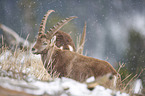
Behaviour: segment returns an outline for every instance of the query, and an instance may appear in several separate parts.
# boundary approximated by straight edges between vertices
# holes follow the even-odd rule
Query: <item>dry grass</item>
[[[123,74],[119,71],[126,66],[124,65],[126,64],[122,63],[123,64],[119,63],[119,66],[118,73],[122,74],[119,76],[118,75],[117,85],[116,83],[117,87],[116,89],[122,91],[120,92],[125,92],[131,94],[132,94],[133,90],[133,84],[134,86],[133,82],[138,79],[139,76],[143,73],[144,69],[143,69],[137,74],[133,75],[132,73],[127,75],[124,79],[121,79],[121,75]]]
[[[21,79],[25,79],[29,76],[33,76],[38,79],[44,81],[52,80],[52,78],[55,78],[59,76],[59,74],[51,68],[52,62],[50,63],[47,69],[52,69],[48,71],[51,71],[49,75],[46,70],[43,66],[40,56],[35,55],[27,51],[23,51],[18,49],[15,49],[15,51],[8,50],[7,47],[2,47],[0,50],[1,51],[0,58],[0,76],[7,76],[12,78]],[[129,74],[126,78],[122,80],[120,75],[117,76],[118,82],[116,88],[112,90],[118,90],[122,92],[130,93],[132,92],[132,88],[133,86],[132,82],[138,78],[143,71],[142,69],[140,73],[133,76],[131,75],[133,74]],[[120,70],[120,69],[125,67],[125,64],[119,64],[120,66],[118,70],[118,74]],[[130,80],[129,77],[132,76],[132,77]],[[111,89],[111,86],[110,87]]]
[[[43,66],[40,56],[33,55],[32,53],[24,51],[17,49],[16,48],[14,52],[10,51],[12,50],[7,50],[7,48],[6,47],[2,47],[0,50],[1,50],[0,59],[0,68],[1,66],[0,70],[3,71],[5,71],[5,75],[4,73],[0,74],[2,76],[7,76],[18,79],[24,79],[29,76],[31,75],[35,77],[40,80],[50,80],[51,78],[51,77],[47,72]]]

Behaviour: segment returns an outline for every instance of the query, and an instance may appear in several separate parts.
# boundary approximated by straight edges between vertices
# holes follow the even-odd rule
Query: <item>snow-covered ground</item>
[[[74,80],[67,78],[58,78],[52,81],[44,81],[46,82],[36,80],[32,78],[28,78],[27,81],[14,79],[11,79],[7,77],[0,77],[0,86],[2,86],[2,87],[14,90],[14,89],[18,91],[25,91],[27,93],[35,95],[40,95],[47,94],[53,96],[129,96],[129,95],[125,93],[121,93],[118,91],[113,91],[109,89],[107,89],[101,86],[96,86],[91,92],[88,88],[87,90],[87,85],[84,83],[80,83]]]
[[[98,85],[92,90],[89,90],[86,83],[81,83],[71,79],[63,77],[64,78],[57,78],[53,80],[48,73],[44,74],[45,70],[43,67],[43,63],[42,65],[39,63],[42,63],[40,59],[41,59],[40,56],[35,55],[31,54],[28,54],[21,52],[16,55],[14,55],[10,52],[12,51],[6,51],[1,54],[0,55],[0,86],[1,86],[8,89],[20,91],[23,91],[30,94],[36,95],[40,95],[47,94],[53,96],[129,96],[129,94],[123,93],[122,93],[119,91],[108,89],[102,86]],[[139,93],[137,89],[141,87],[135,85],[142,85],[139,81],[137,82],[135,82],[134,87],[133,93]],[[94,81],[94,78],[92,77],[86,80],[88,81],[85,82],[90,82]],[[15,79],[12,78],[17,78]]]

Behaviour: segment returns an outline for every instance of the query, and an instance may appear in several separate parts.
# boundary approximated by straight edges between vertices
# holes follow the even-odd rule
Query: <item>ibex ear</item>
[[[51,44],[49,45],[53,46],[54,45],[56,40],[56,36],[53,36],[51,40]]]

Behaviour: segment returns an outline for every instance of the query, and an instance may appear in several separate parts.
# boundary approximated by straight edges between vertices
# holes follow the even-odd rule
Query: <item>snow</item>
[[[141,79],[138,79],[134,82],[133,93],[137,94],[141,94],[141,89],[142,91],[143,87]]]
[[[85,81],[88,83],[92,83],[91,82],[95,81],[95,77],[93,76],[89,78]]]
[[[22,70],[22,73],[28,73],[32,70],[30,68],[26,68]]]
[[[12,69],[8,71],[0,69],[0,86],[13,90],[21,91],[25,91],[27,93],[35,95],[40,95],[47,94],[53,96],[129,96],[129,95],[125,93],[121,93],[118,91],[107,89],[102,86],[97,85],[93,90],[89,90],[86,83],[81,83],[71,79],[63,77],[64,78],[57,78],[51,81],[47,79],[47,81],[41,81],[37,79],[36,78],[33,74],[24,75],[25,79],[24,77],[21,81],[20,79],[19,69],[15,69],[15,72],[18,74],[13,74]],[[39,55],[35,55],[31,54],[31,53],[27,55],[24,53],[20,53],[18,56],[14,57],[10,51],[5,51],[7,52],[2,53],[0,57],[0,62],[3,63],[5,62],[3,61],[11,60],[8,62],[12,62],[15,61],[19,66],[20,64],[22,68],[20,68],[23,74],[24,73],[29,73],[33,70],[35,70],[34,66],[31,66],[24,68],[23,67],[28,59],[29,60],[32,62],[37,60],[41,61],[41,56]],[[92,82],[96,79],[93,77],[89,77],[86,82],[88,83],[91,82]],[[12,76],[13,77],[18,78],[16,79],[12,79]],[[9,78],[10,76],[11,78]]]
[[[92,93],[92,96],[96,96],[94,95],[101,96],[112,96],[112,93],[113,91],[109,89],[106,89],[102,86],[96,86]],[[127,95],[126,94],[126,96],[127,96]]]
[[[21,80],[11,79],[7,77],[0,77],[0,86],[14,90],[22,91],[22,90],[26,92],[27,93],[35,95],[40,95],[47,94],[53,96],[129,96],[129,95],[125,93],[121,93],[118,91],[112,91],[111,89],[107,89],[102,86],[99,86],[99,85],[94,88],[94,90],[90,91],[91,90],[87,89],[87,85],[84,83],[80,83],[74,80],[68,78],[62,77],[64,78],[56,78],[56,79],[52,81],[48,81],[42,82],[44,81],[39,81],[30,77],[31,80],[27,81]]]
[[[25,58],[25,57],[24,55],[20,61],[21,64],[24,64]]]
[[[3,53],[0,55],[0,63],[2,63],[2,61],[3,61],[12,55],[13,54],[9,51],[7,51]]]

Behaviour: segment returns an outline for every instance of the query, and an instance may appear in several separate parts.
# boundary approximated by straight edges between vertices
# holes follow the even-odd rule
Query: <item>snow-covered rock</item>
[[[143,88],[142,82],[141,79],[137,79],[134,83],[133,90],[132,89],[133,93],[138,94],[142,94],[142,92],[141,92]]]
[[[0,77],[0,86],[10,89],[20,91],[25,91],[27,93],[35,95],[40,95],[47,94],[53,96],[129,96],[129,95],[125,93],[121,93],[118,91],[114,91],[110,89],[107,89],[101,86],[96,86],[91,92],[88,88],[87,90],[87,85],[84,83],[80,83],[74,80],[67,78],[56,78],[56,79],[52,81],[42,82],[44,81],[39,81],[34,79],[28,82],[28,81],[21,80],[11,79],[7,77]]]

